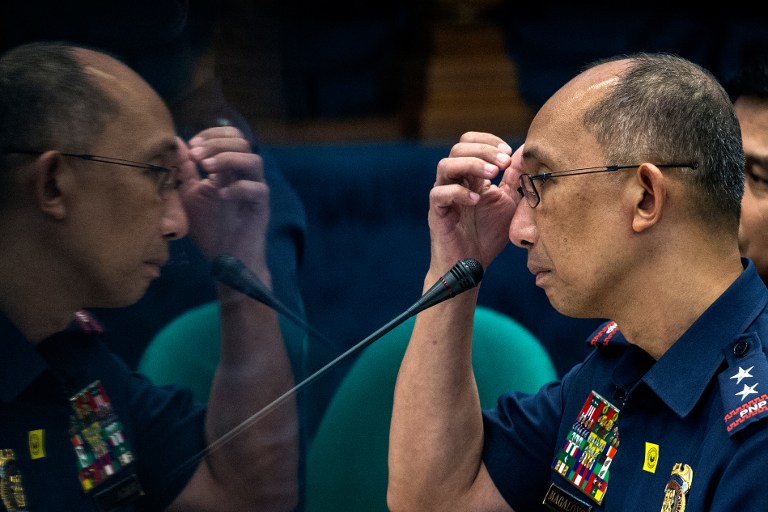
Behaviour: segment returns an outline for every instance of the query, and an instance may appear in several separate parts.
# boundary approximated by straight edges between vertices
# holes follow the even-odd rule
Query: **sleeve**
[[[501,396],[495,409],[488,409],[483,412],[485,437],[483,460],[495,485],[507,502],[516,510],[539,510],[550,479],[550,470],[563,415],[563,386],[561,382],[551,382],[532,395],[512,391]]]
[[[143,375],[133,372],[130,377],[130,408],[133,420],[137,459],[137,473],[144,489],[147,509],[154,510],[163,510],[175,499],[188,482],[205,454],[205,407],[194,400],[190,389],[175,385],[155,386]]]
[[[712,504],[702,503],[700,508],[715,512],[726,512],[736,510],[745,512],[750,511],[766,511],[765,480],[757,475],[764,475],[766,457],[762,455],[768,439],[768,429],[764,426],[752,425],[754,432],[741,442],[719,478],[720,485],[712,485]],[[705,493],[703,500],[707,500],[709,493]],[[692,501],[691,506],[696,505]]]

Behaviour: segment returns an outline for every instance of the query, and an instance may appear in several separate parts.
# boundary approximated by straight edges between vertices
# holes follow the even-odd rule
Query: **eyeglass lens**
[[[539,201],[539,196],[537,191],[532,180],[528,174],[524,174],[520,176],[520,186],[527,201],[530,207],[534,208],[538,205]]]

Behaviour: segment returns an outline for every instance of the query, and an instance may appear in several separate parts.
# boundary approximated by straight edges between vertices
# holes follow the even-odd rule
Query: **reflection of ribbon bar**
[[[87,493],[133,461],[133,455],[123,434],[119,420],[100,381],[95,381],[69,399],[74,413],[71,419],[70,438],[77,457],[79,477],[83,489]]]
[[[7,512],[27,512],[27,505],[25,493],[22,484],[22,478],[21,473],[15,461],[15,452],[11,449],[0,449],[0,498]]]

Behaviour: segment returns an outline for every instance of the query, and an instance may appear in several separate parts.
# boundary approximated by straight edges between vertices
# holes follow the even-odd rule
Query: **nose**
[[[533,209],[523,198],[519,203],[511,219],[509,229],[509,239],[515,245],[522,248],[529,248],[535,243],[537,236],[537,232],[535,224],[533,221]]]
[[[189,225],[187,215],[182,203],[180,194],[175,190],[166,200],[161,225],[163,237],[168,240],[175,240],[184,237],[188,232]]]

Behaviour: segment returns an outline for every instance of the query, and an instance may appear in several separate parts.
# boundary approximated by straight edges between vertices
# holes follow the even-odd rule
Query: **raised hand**
[[[251,266],[257,266],[265,263],[265,242],[269,216],[269,188],[264,179],[263,162],[260,156],[251,152],[250,144],[236,127],[214,127],[200,132],[186,144],[180,141],[180,172],[183,183],[181,189],[182,199],[189,218],[190,227],[189,234],[207,256],[211,259],[225,252],[235,255]],[[202,178],[196,169],[195,163],[208,175]]]
[[[508,230],[511,219],[520,198],[517,188],[517,176],[520,171],[520,160],[519,151],[515,155],[516,166],[512,167],[512,149],[500,138],[489,133],[469,132],[462,135],[459,142],[452,147],[449,157],[442,159],[438,164],[435,184],[430,193],[429,223],[431,234],[433,268],[448,268],[459,259],[469,257],[477,259],[486,268],[508,242]],[[504,176],[498,185],[490,182],[503,170]]]

